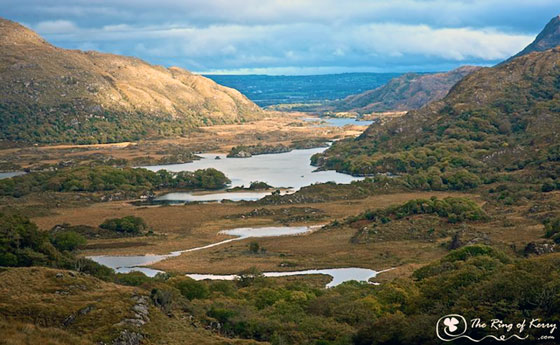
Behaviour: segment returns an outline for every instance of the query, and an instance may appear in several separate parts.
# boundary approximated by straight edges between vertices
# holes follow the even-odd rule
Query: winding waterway
[[[89,258],[98,263],[109,267],[120,273],[127,273],[133,271],[139,271],[149,276],[154,276],[162,271],[146,267],[166,259],[179,256],[183,253],[198,251],[210,248],[231,242],[251,238],[273,237],[301,235],[312,232],[321,226],[294,226],[292,227],[271,227],[249,228],[238,228],[222,231],[219,233],[238,237],[228,239],[203,246],[182,250],[176,251],[163,255],[158,255],[152,254],[133,256],[111,256],[107,255],[99,256],[90,256]],[[375,277],[379,272],[368,269],[352,267],[344,268],[321,269],[275,272],[263,272],[264,277],[275,277],[305,275],[327,275],[333,278],[325,287],[332,287],[351,280],[362,281],[368,282],[371,278]],[[237,278],[237,275],[192,274],[191,274],[186,275],[196,280],[202,280],[206,279],[217,280],[233,280]]]
[[[218,232],[222,234],[236,237],[213,243],[208,245],[177,251],[162,255],[151,254],[132,256],[123,255],[111,256],[107,255],[97,256],[90,256],[89,258],[98,263],[109,267],[120,273],[127,273],[133,271],[140,271],[149,276],[154,276],[161,271],[145,267],[169,258],[178,256],[184,253],[206,249],[235,241],[251,238],[274,237],[292,235],[301,235],[313,231],[321,226],[295,226],[291,227],[271,227],[249,228],[237,228]]]
[[[269,277],[279,277],[305,275],[328,275],[333,279],[324,287],[333,287],[345,282],[354,280],[357,281],[367,282],[381,272],[379,272],[369,269],[350,267],[348,268],[314,269],[310,270],[275,272],[264,272],[262,276]],[[187,276],[197,280],[233,280],[238,278],[238,275],[225,275],[203,274],[187,274]]]

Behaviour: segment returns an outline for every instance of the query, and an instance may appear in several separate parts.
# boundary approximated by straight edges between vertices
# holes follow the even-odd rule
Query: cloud
[[[544,25],[560,8],[556,0],[375,0],[350,0],[342,2],[337,0],[176,0],[98,0],[94,2],[83,0],[50,0],[48,7],[40,0],[28,0],[19,5],[6,7],[9,18],[27,23],[54,44],[69,48],[91,47],[104,51],[138,56],[152,63],[179,66],[198,71],[303,71],[353,71],[357,69],[386,71],[441,70],[455,67],[461,64],[493,64],[512,55],[529,43]]]
[[[361,46],[366,53],[381,55],[386,54],[392,57],[400,57],[410,54],[458,61],[462,61],[470,58],[493,61],[507,58],[533,40],[533,36],[503,33],[490,28],[475,29],[469,28],[445,28],[435,29],[425,25],[416,25],[375,24],[358,27],[347,36],[352,38],[354,46]]]
[[[154,26],[142,27],[132,27],[128,25],[115,25],[98,29],[77,29],[73,31],[47,35],[56,41],[81,43],[84,37],[101,47],[130,45],[128,55],[138,55],[160,64],[181,57],[198,60],[197,66],[204,69],[285,67],[300,65],[308,67],[333,66],[337,63],[349,66],[356,65],[365,66],[369,64],[381,66],[391,61],[407,63],[411,60],[470,61],[494,61],[507,58],[527,45],[534,37],[529,35],[503,33],[492,28],[432,28],[426,25],[406,25],[390,23],[368,24],[338,27],[312,23],[305,24],[254,26],[228,25],[201,27]]]
[[[53,21],[44,21],[37,23],[33,28],[43,34],[52,34],[65,33],[74,31],[78,29],[74,23],[70,21],[64,20],[57,20]]]
[[[7,16],[54,20],[62,18],[79,21],[82,26],[90,27],[111,24],[117,20],[130,25],[141,23],[152,25],[164,23],[177,23],[201,26],[236,24],[245,26],[296,23],[348,24],[382,22],[390,22],[413,25],[424,24],[434,27],[502,27],[505,31],[534,32],[542,26],[541,21],[548,19],[558,12],[560,8],[557,0],[363,0],[187,0],[95,0],[49,0],[47,5],[44,0],[29,0],[14,5],[12,0],[0,0],[0,4],[7,3],[2,7]]]

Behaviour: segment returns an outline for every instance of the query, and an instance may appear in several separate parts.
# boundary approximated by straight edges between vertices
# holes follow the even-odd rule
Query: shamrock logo
[[[457,318],[453,317],[446,317],[443,322],[450,332],[452,333],[456,331],[458,327],[456,326],[459,324],[459,320]]]

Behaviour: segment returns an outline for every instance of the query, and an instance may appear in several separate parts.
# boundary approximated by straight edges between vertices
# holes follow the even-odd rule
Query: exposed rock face
[[[550,21],[545,27],[539,34],[534,41],[521,51],[517,54],[510,58],[508,61],[514,58],[528,54],[532,52],[540,52],[557,47],[560,43],[560,16],[556,16],[550,20]]]
[[[423,75],[414,73],[408,73],[397,78],[390,80],[387,84],[372,90],[366,91],[360,94],[350,96],[334,104],[332,111],[348,111],[360,113],[365,113],[389,111],[406,111],[420,108],[426,104],[443,98],[456,83],[464,77],[481,68],[474,66],[463,66],[454,70],[445,73],[427,74]]]
[[[237,91],[217,84],[209,79],[177,67],[166,68],[152,65],[136,58],[96,52],[60,49],[49,44],[34,32],[16,23],[0,18],[0,118],[3,124],[0,139],[52,142],[109,142],[151,136],[184,134],[186,129],[198,126],[239,122],[258,117],[262,113],[261,109]]]
[[[116,325],[120,326],[127,326],[140,327],[144,325],[150,321],[149,314],[148,298],[145,296],[134,296],[133,299],[135,303],[132,308],[133,317],[124,319]]]
[[[543,241],[531,242],[525,247],[524,252],[525,255],[541,255],[555,252],[556,250],[556,245],[553,241],[549,240],[541,240]]]
[[[112,343],[114,345],[139,345],[143,342],[142,341],[144,338],[140,333],[131,331],[125,329],[120,333],[119,337],[115,339]]]

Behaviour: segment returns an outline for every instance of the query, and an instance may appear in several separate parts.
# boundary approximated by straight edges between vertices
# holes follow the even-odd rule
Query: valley
[[[556,16],[525,51],[493,67],[468,66],[442,73],[380,73],[301,77],[215,76],[209,79],[176,67],[163,67],[125,56],[58,48],[17,23],[0,19],[1,134],[0,153],[0,344],[218,344],[325,345],[436,344],[440,320],[448,314],[469,318],[502,318],[515,325],[528,317],[556,323],[560,318],[560,143],[560,48],[550,45],[560,39],[560,22]],[[251,97],[215,82],[220,80],[246,88]],[[469,335],[479,339],[495,334],[487,330],[470,330]],[[531,342],[543,338],[539,329],[528,332]],[[328,81],[311,92],[317,79]],[[352,81],[357,85],[354,96],[348,92]]]
[[[99,162],[127,166],[182,163],[193,160],[196,153],[204,152],[227,153],[235,146],[265,144],[269,145],[292,144],[340,139],[349,136],[358,136],[365,127],[362,123],[357,126],[350,122],[348,126],[314,126],[307,115],[299,114],[271,112],[267,118],[242,124],[220,125],[199,128],[188,136],[168,139],[158,139],[106,144],[80,145],[43,145],[29,146],[21,143],[3,142],[0,148],[0,171],[14,171],[26,169],[37,170],[45,169],[51,166],[71,166]]]

